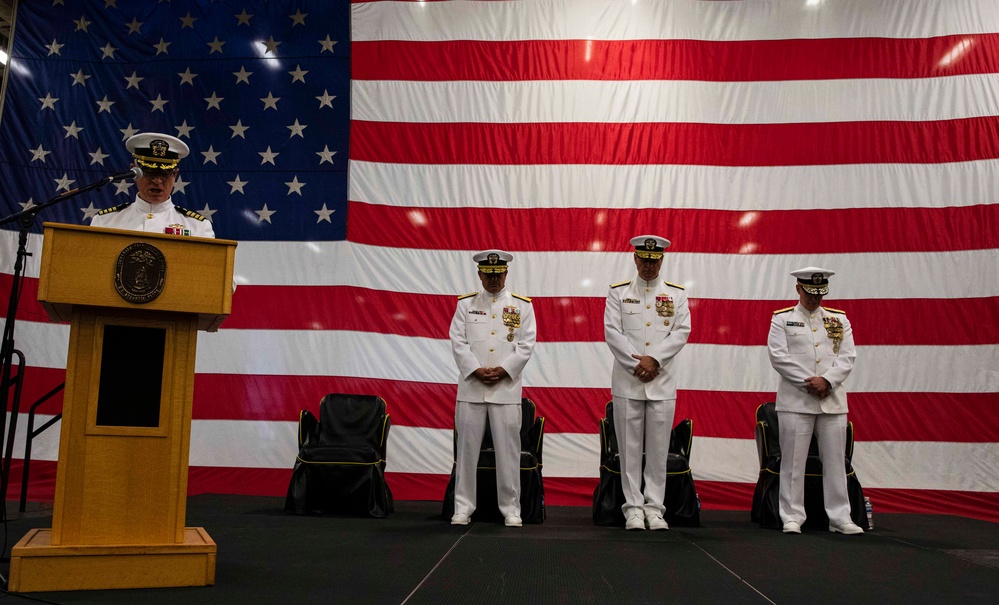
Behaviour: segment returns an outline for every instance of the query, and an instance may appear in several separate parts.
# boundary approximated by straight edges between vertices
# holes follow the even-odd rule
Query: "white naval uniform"
[[[780,376],[776,401],[782,455],[780,477],[779,510],[782,523],[793,521],[800,525],[805,521],[804,496],[805,465],[812,434],[816,433],[823,470],[823,488],[825,509],[831,525],[840,525],[851,521],[844,460],[848,405],[846,391],[841,385],[852,371],[856,355],[851,325],[844,312],[820,307],[812,313],[799,304],[794,307],[775,312],[772,319],[768,340],[768,350],[771,364]],[[819,375],[830,384],[829,396],[821,400],[806,391],[804,380]],[[843,332],[837,351],[826,325]]]
[[[215,237],[211,221],[199,214],[174,205],[170,197],[163,203],[151,204],[136,196],[135,202],[110,208],[93,217],[91,226],[162,234],[169,225],[179,224],[190,230],[190,236],[211,238]]]
[[[484,291],[460,298],[449,331],[453,355],[459,370],[455,423],[457,435],[455,505],[454,512],[471,516],[476,507],[476,471],[487,415],[496,452],[498,506],[504,517],[520,516],[520,434],[522,414],[522,371],[530,359],[536,342],[536,328],[531,300],[512,294],[506,288],[495,294]],[[491,386],[485,385],[473,376],[476,369],[502,367],[510,376]],[[517,323],[512,317],[519,317],[519,326],[509,326],[504,321],[504,310],[508,315],[507,323]]]
[[[612,388],[615,434],[618,442],[625,502],[622,509],[626,518],[635,510],[641,510],[645,516],[663,515],[669,441],[675,408],[676,392],[676,374],[673,360],[687,342],[691,327],[686,294],[683,287],[658,279],[649,283],[637,277],[634,281],[611,286],[607,297],[604,317],[605,339],[615,359],[612,370]],[[660,374],[652,381],[644,383],[633,374],[638,362],[631,354],[651,356],[659,362]],[[643,446],[645,454],[645,494],[641,491]],[[662,307],[657,310],[657,299]]]

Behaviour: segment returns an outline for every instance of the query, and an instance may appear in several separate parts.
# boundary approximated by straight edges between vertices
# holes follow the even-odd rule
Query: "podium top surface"
[[[214,245],[237,246],[238,242],[234,240],[188,236],[181,236],[149,232],[123,230],[103,227],[93,227],[84,225],[49,222],[43,222],[43,230],[54,229],[65,231],[81,231],[89,233],[102,233],[114,235],[126,235],[132,238],[174,240],[194,241]]]
[[[38,299],[54,321],[70,321],[74,305],[120,309],[198,314],[199,329],[214,330],[231,311],[236,241],[51,223],[45,223],[39,280]]]

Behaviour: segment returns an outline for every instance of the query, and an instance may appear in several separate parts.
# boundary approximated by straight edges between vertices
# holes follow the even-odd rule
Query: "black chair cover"
[[[700,527],[699,513],[700,507],[689,463],[689,457],[692,445],[692,419],[683,419],[671,431],[667,468],[666,492],[664,500],[665,512],[664,517],[670,525]],[[608,402],[605,408],[606,417],[600,420],[601,462],[599,482],[594,492],[592,512],[594,524],[610,526],[624,526],[625,520],[621,509],[625,502],[621,481],[620,461],[613,422],[612,402]]]
[[[320,402],[320,420],[307,410],[301,411],[299,426],[299,453],[295,463],[286,498],[285,510],[296,514],[341,514],[376,517],[386,517],[394,510],[392,494],[385,480],[386,446],[391,423],[384,400],[377,396],[363,395],[329,394]]]
[[[536,416],[536,407],[532,399],[522,398],[522,408],[520,472],[521,490],[521,519],[528,523],[542,523],[546,518],[542,472],[543,458],[544,417]],[[496,467],[495,453],[488,419],[477,466],[477,480],[476,509],[471,517],[477,521],[502,521],[503,517],[498,508],[495,471]],[[456,465],[453,464],[451,473],[442,504],[442,518],[450,520],[454,513],[454,498]],[[453,453],[457,457],[457,435],[453,434]]]
[[[760,473],[754,493],[750,519],[764,528],[783,528],[779,515],[779,490],[781,457],[778,416],[773,402],[766,402],[757,409],[755,435],[760,465]],[[813,434],[806,463],[804,494],[806,517],[804,529],[827,529],[829,522],[824,507],[822,480],[822,465],[818,455],[817,439]],[[847,476],[847,487],[851,508],[851,518],[860,528],[869,529],[862,487],[852,465],[852,457],[854,445],[854,425],[849,421],[847,428],[846,445],[844,459]]]

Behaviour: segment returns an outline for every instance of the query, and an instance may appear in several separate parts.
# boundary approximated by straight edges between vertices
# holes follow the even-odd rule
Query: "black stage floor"
[[[296,517],[281,512],[283,499],[208,495],[189,498],[188,526],[203,526],[218,544],[216,584],[212,587],[10,594],[0,593],[0,605],[42,602],[74,604],[180,604],[221,603],[303,605],[314,603],[385,604],[509,604],[756,603],[761,604],[866,603],[999,603],[999,524],[952,516],[877,514],[873,532],[857,537],[814,531],[792,536],[754,526],[745,511],[703,511],[701,528],[674,528],[667,532],[634,532],[592,525],[589,508],[549,507],[547,522],[516,529],[486,522],[455,528],[436,516],[441,506],[434,502],[396,502],[396,513],[384,520],[337,517]],[[22,517],[8,521],[8,550],[29,528],[51,526],[51,516]]]

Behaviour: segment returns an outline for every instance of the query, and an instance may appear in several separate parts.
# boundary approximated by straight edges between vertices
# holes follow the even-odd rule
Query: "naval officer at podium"
[[[139,133],[128,138],[124,144],[134,159],[133,166],[138,166],[143,173],[135,180],[138,190],[135,200],[103,210],[92,219],[92,226],[157,233],[175,232],[186,235],[214,238],[215,234],[210,220],[198,213],[174,204],[171,198],[180,160],[189,154],[189,147],[178,138],[160,133]]]

